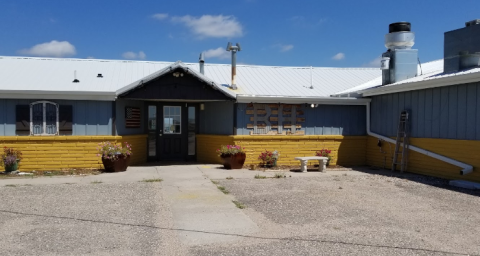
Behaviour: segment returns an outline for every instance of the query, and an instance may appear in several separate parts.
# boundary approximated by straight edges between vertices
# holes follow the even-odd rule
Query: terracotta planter
[[[113,161],[109,159],[106,159],[102,157],[102,162],[104,166],[105,172],[121,172],[126,171],[130,161],[130,156],[128,156],[120,155],[116,161]]]
[[[225,169],[242,169],[243,166],[246,158],[246,154],[234,154],[236,155],[231,155],[221,156],[223,163]]]

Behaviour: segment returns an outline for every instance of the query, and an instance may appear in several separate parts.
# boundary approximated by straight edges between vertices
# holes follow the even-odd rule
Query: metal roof
[[[0,57],[0,97],[18,97],[29,94],[39,94],[48,95],[53,98],[65,97],[71,99],[79,99],[95,97],[102,97],[106,100],[113,100],[120,93],[142,80],[155,75],[160,71],[176,63],[170,62],[115,60],[47,58],[17,57]],[[205,76],[199,74],[199,63],[181,63],[183,68],[189,69],[197,76],[214,83],[216,87],[233,96],[239,95],[248,96],[307,97],[328,97],[334,93],[371,80],[381,75],[381,71],[377,68],[356,68],[292,67],[243,65],[237,65],[236,90],[232,90],[228,87],[231,82],[231,66],[227,64],[205,64]],[[75,70],[79,83],[73,83]],[[103,78],[97,78],[97,74],[102,74]]]
[[[331,96],[346,96],[350,94],[358,93],[365,90],[378,87],[383,87],[394,86],[399,84],[410,83],[419,81],[434,77],[443,72],[443,59],[439,59],[441,60],[437,60],[425,63],[421,65],[417,65],[417,73],[422,75],[416,77],[404,80],[394,83],[382,86],[382,78],[381,73],[379,77],[378,77],[360,85],[338,92]]]

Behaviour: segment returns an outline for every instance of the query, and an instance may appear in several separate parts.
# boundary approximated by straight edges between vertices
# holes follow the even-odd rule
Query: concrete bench
[[[310,156],[312,157],[295,157],[295,160],[300,160],[301,164],[301,171],[303,172],[307,172],[307,164],[309,160],[318,160],[319,162],[319,171],[321,172],[325,172],[326,170],[326,164],[328,160],[328,157]]]

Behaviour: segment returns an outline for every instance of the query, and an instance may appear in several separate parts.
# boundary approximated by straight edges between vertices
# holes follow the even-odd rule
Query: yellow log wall
[[[480,141],[466,140],[438,139],[422,138],[411,138],[409,144],[453,159],[471,165],[475,168],[472,173],[465,175],[459,175],[461,168],[410,150],[409,157],[408,172],[449,179],[459,179],[480,182]],[[382,150],[387,153],[381,153],[377,143],[378,139],[369,135],[367,143],[367,164],[372,166],[381,167],[385,167],[391,170],[394,148],[394,144],[383,142]]]
[[[221,145],[233,145],[233,136],[223,135],[196,135],[197,155],[197,161],[204,163],[216,163],[221,164],[222,162],[219,156],[217,155],[216,150],[220,148]]]
[[[103,141],[121,142],[126,141],[132,144],[132,148],[133,152],[131,164],[139,164],[146,161],[146,151],[147,135],[136,135],[132,136],[38,136],[0,136],[0,147],[8,146],[20,150],[23,154],[23,159],[20,163],[19,167],[19,171],[45,170],[57,170],[69,168],[88,168],[103,169],[101,158],[97,156],[97,144]]]
[[[345,166],[366,165],[366,153],[365,155],[367,136],[330,136],[326,135],[288,136],[259,136],[239,135],[235,136],[205,135],[197,135],[197,159],[202,162],[215,163],[222,163],[215,151],[222,145],[240,145],[245,147],[247,158],[245,164],[259,164],[261,161],[257,159],[261,152],[267,150],[271,151],[278,150],[280,155],[277,165],[300,165],[299,161],[293,158],[303,156],[314,156],[316,151],[325,148],[332,150],[331,157],[332,155],[331,165],[337,164]],[[314,161],[308,161],[312,165],[319,162]]]

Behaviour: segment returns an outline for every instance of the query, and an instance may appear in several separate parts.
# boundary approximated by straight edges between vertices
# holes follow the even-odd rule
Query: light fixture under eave
[[[183,77],[184,74],[180,72],[176,72],[172,73],[173,76],[178,78],[179,77]]]
[[[100,72],[97,76],[97,78],[103,78],[103,76]]]

